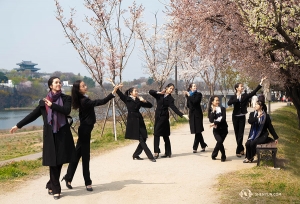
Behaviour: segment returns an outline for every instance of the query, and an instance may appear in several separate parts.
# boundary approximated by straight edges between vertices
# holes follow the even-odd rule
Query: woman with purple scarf
[[[274,139],[276,144],[278,143],[278,138],[279,138],[275,131],[271,122],[270,116],[267,113],[267,109],[265,104],[263,100],[258,100],[255,105],[255,111],[250,113],[248,121],[249,124],[251,124],[251,127],[248,139],[245,145],[246,147],[246,159],[242,162],[245,163],[250,163],[254,160],[254,156],[256,153],[256,148],[257,144],[261,144],[268,143],[271,138],[268,137],[269,133],[270,132]]]
[[[67,118],[71,111],[71,103],[72,99],[70,96],[66,95],[61,92],[61,83],[59,77],[51,77],[48,81],[48,86],[50,90],[47,95],[43,100],[40,100],[39,105],[28,115],[23,119],[15,126],[11,128],[10,132],[13,133],[17,130],[37,119],[38,117],[42,116],[44,122],[43,139],[43,156],[42,164],[45,166],[49,166],[50,172],[50,179],[46,185],[49,195],[53,195],[56,200],[60,198],[61,190],[59,179],[61,171],[62,165],[74,161],[75,149],[74,141],[72,135],[69,124]]]

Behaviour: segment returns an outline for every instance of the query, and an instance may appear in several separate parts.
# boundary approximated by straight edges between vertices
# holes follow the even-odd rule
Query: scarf
[[[197,92],[196,90],[194,91],[189,91],[189,95],[192,96]]]
[[[251,127],[250,134],[249,134],[250,136],[248,140],[253,140],[257,139],[260,135],[265,123],[266,119],[266,114],[264,111],[263,114],[259,119],[257,123],[256,121]],[[258,114],[256,110],[254,113],[254,117],[257,117]]]
[[[53,133],[57,133],[59,131],[60,127],[64,126],[66,123],[66,116],[63,114],[56,111],[54,111],[49,107],[46,105],[45,104],[46,108],[47,116],[47,121],[49,125],[52,125]],[[49,91],[46,97],[48,100],[60,106],[63,106],[63,102],[61,96],[61,91],[60,91],[55,94],[50,91]]]

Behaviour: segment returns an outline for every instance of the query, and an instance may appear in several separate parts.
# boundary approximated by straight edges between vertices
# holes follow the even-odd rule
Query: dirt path
[[[72,184],[74,188],[69,191],[62,182],[62,196],[60,200],[54,201],[53,197],[48,195],[45,185],[48,180],[48,176],[43,176],[37,179],[22,185],[18,190],[0,195],[0,202],[12,204],[17,203],[84,203],[126,203],[130,204],[141,203],[161,203],[165,204],[192,203],[219,203],[220,196],[214,186],[217,182],[216,178],[221,174],[240,169],[253,167],[257,163],[247,164],[242,164],[243,158],[237,158],[235,155],[236,144],[231,119],[231,112],[228,112],[227,117],[229,128],[229,133],[224,143],[227,157],[227,162],[220,162],[220,154],[216,161],[211,159],[211,153],[216,142],[213,136],[212,131],[208,126],[209,123],[207,118],[204,119],[204,124],[205,130],[203,133],[205,141],[208,145],[207,152],[192,154],[192,147],[194,136],[189,133],[189,128],[188,124],[183,125],[178,129],[171,131],[172,158],[159,158],[156,163],[150,162],[144,153],[140,156],[146,159],[142,161],[132,160],[132,154],[138,143],[135,143],[115,150],[92,159],[90,164],[91,174],[94,190],[93,192],[86,192],[82,175],[81,166],[79,166]],[[272,111],[286,105],[286,103],[276,103],[271,106]],[[149,137],[147,143],[151,150],[153,149],[153,137]],[[250,127],[247,123],[245,134],[245,142]],[[66,172],[66,164],[62,170],[62,177]],[[163,139],[160,148],[163,149]]]

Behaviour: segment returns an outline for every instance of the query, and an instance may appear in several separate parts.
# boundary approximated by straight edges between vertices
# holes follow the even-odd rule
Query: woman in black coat
[[[70,96],[66,95],[61,92],[61,83],[59,77],[51,77],[48,81],[48,86],[50,90],[47,95],[47,97],[40,101],[38,106],[28,115],[9,131],[12,133],[26,125],[35,120],[40,116],[42,116],[44,122],[43,137],[43,162],[42,162],[44,166],[49,166],[50,172],[50,179],[45,187],[48,188],[48,194],[54,195],[54,199],[60,199],[61,187],[59,181],[60,174],[63,163],[68,163],[74,161],[75,149],[74,142],[70,128],[67,118],[71,111],[71,102],[72,98]]]
[[[92,185],[92,181],[90,177],[89,163],[90,161],[90,145],[91,133],[94,127],[96,121],[96,117],[94,108],[97,106],[103,105],[113,98],[115,93],[119,86],[115,86],[113,91],[108,96],[103,99],[92,100],[87,97],[86,94],[88,90],[86,85],[82,80],[78,80],[73,84],[72,91],[72,105],[75,110],[79,109],[79,115],[80,125],[78,128],[78,138],[76,146],[76,161],[70,163],[67,170],[67,174],[62,179],[65,180],[67,188],[72,189],[71,183],[78,165],[80,158],[82,158],[82,163],[83,175],[85,183],[86,189],[88,191],[93,191]]]
[[[191,134],[195,134],[195,137],[193,147],[193,153],[196,153],[198,148],[200,142],[200,144],[202,149],[201,152],[204,152],[207,145],[204,141],[202,133],[204,131],[203,122],[203,115],[202,110],[200,104],[202,99],[202,95],[200,91],[198,93],[196,84],[191,83],[193,84],[190,84],[187,93],[186,91],[187,102],[187,106],[189,109],[189,118],[190,130]]]
[[[130,88],[124,94],[119,90],[116,92],[120,98],[125,104],[127,108],[128,112],[125,137],[126,139],[139,140],[139,144],[137,148],[133,154],[133,160],[144,160],[138,156],[142,153],[143,149],[144,150],[147,156],[152,162],[156,162],[156,161],[146,143],[147,138],[148,136],[145,123],[142,114],[138,111],[142,107],[147,108],[151,108],[152,104],[141,97],[138,96],[138,92],[136,88]],[[121,87],[122,85],[123,84],[118,85]]]
[[[276,144],[278,143],[278,135],[277,135],[271,122],[270,116],[267,113],[266,106],[263,101],[259,100],[258,100],[255,105],[255,111],[250,113],[249,117],[248,122],[251,126],[248,139],[245,145],[246,147],[246,159],[242,162],[247,163],[248,163],[252,162],[256,153],[256,148],[257,144],[263,144],[269,142],[269,136],[268,138],[269,132],[270,132],[274,139]]]
[[[151,95],[156,99],[157,105],[155,112],[154,138],[154,146],[155,158],[158,158],[159,156],[160,151],[159,146],[160,140],[160,136],[162,136],[165,142],[165,154],[163,158],[167,157],[171,157],[171,146],[169,137],[170,133],[169,115],[169,111],[168,108],[170,107],[175,113],[181,117],[183,117],[188,118],[188,117],[178,110],[178,109],[174,104],[174,99],[171,95],[174,89],[175,85],[171,83],[166,86],[166,87],[163,91],[159,92],[154,90],[150,90],[149,93]]]
[[[225,162],[226,158],[225,148],[224,147],[223,143],[228,133],[228,126],[226,120],[226,110],[224,107],[220,107],[219,104],[220,102],[218,97],[213,95],[210,99],[208,107],[208,114],[209,120],[211,123],[210,127],[213,127],[213,133],[215,138],[217,142],[215,147],[212,153],[212,159],[215,160],[218,155],[219,150],[221,153],[221,162]]]
[[[255,95],[258,90],[262,87],[262,83],[267,78],[265,77],[261,79],[260,85],[257,86],[255,90],[248,94],[243,92],[244,89],[243,84],[239,83],[236,84],[234,88],[235,88],[236,94],[230,98],[228,102],[228,106],[234,105],[233,106],[232,121],[233,123],[236,140],[237,145],[236,152],[236,157],[240,157],[245,154],[244,153],[243,139],[246,120],[247,109],[247,105],[250,98]]]

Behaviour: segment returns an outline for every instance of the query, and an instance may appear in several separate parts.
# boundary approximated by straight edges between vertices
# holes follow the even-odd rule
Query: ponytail
[[[133,87],[129,88],[129,89],[125,91],[125,95],[127,96],[131,96],[129,95],[133,92],[134,88],[135,87]]]

